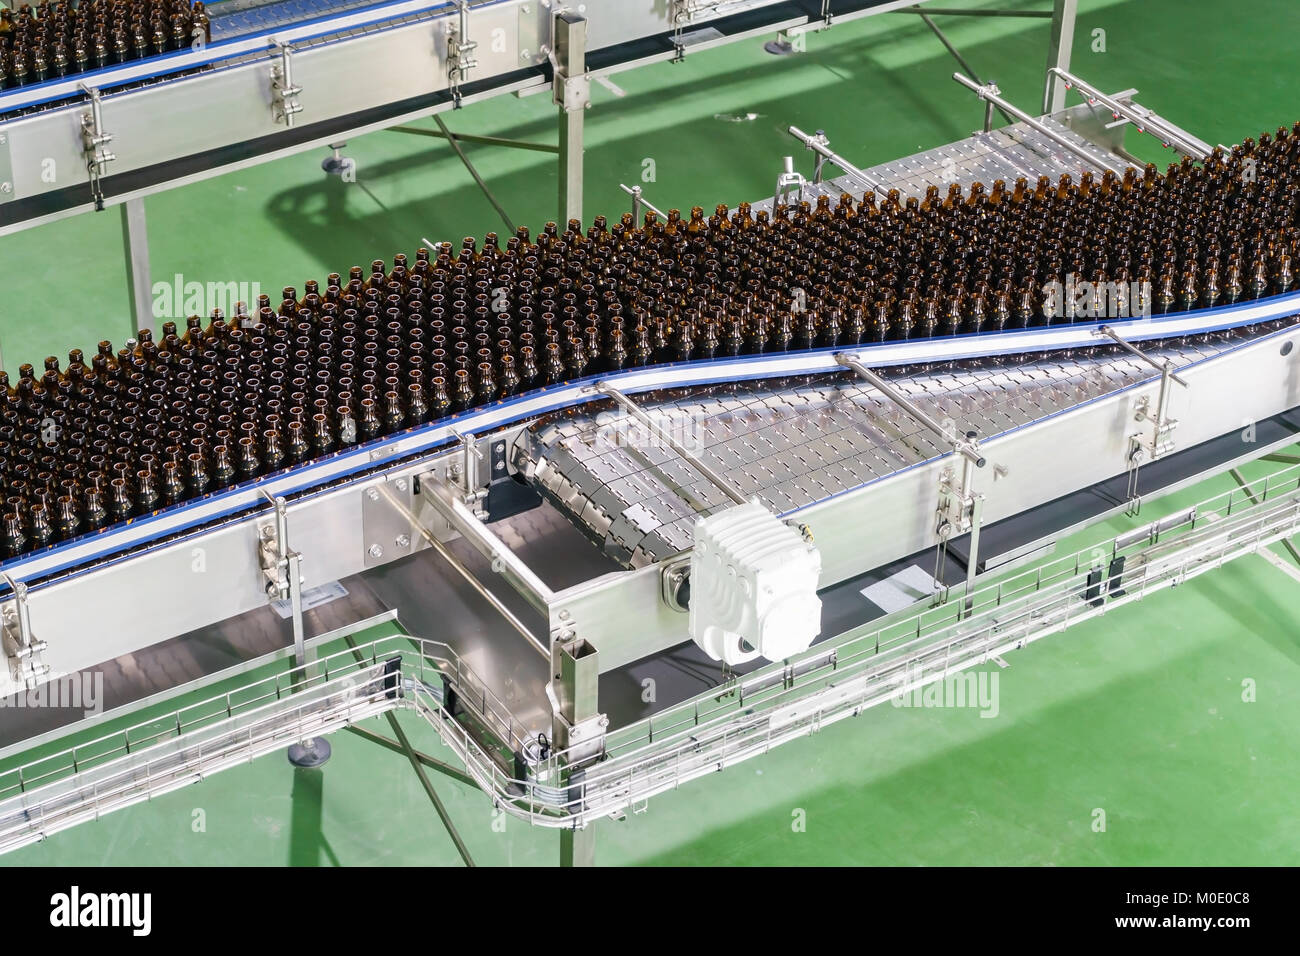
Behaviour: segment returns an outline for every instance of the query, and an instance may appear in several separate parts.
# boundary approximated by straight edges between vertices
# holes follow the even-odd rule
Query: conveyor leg
[[[594,822],[581,829],[561,829],[561,867],[595,866],[595,826]]]
[[[566,11],[555,18],[555,55],[559,68],[555,80],[554,98],[559,108],[559,220],[561,225],[571,219],[582,219],[583,193],[584,114],[589,100],[589,89],[585,76],[586,19]]]
[[[126,257],[128,285],[131,297],[133,323],[136,331],[153,326],[150,259],[149,255],[144,198],[129,199],[120,205],[124,249]]]
[[[580,638],[563,637],[552,642],[552,685],[558,709],[553,718],[552,740],[557,751],[566,751],[573,764],[562,770],[562,782],[567,788],[569,813],[578,814],[584,807],[584,766],[587,761],[603,752],[603,727],[605,723],[598,710],[599,665],[597,651]],[[595,839],[593,821],[581,829],[566,828],[561,831],[561,866],[594,866]]]
[[[1069,72],[1078,4],[1078,0],[1054,0],[1047,66],[1049,72],[1053,67]],[[1042,113],[1047,114],[1054,113],[1064,108],[1066,91],[1064,81],[1047,72]]]

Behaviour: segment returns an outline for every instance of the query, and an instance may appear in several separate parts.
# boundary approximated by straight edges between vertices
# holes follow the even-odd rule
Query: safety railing
[[[604,759],[585,763],[562,751],[529,762],[525,773],[501,766],[474,729],[448,712],[443,689],[449,687],[489,730],[519,755],[529,736],[524,727],[447,644],[398,634],[324,656],[313,665],[279,673],[151,721],[144,722],[0,773],[0,850],[8,849],[296,742],[400,706],[420,714],[464,763],[471,778],[506,811],[543,827],[580,827],[601,816],[633,810],[658,793],[768,751],[773,747],[1217,567],[1300,531],[1300,471],[1297,465],[1091,549],[956,595],[941,607],[907,611],[833,639],[783,663],[773,664],[606,735]]]

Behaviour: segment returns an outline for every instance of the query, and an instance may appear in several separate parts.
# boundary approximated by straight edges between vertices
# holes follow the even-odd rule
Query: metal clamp
[[[820,130],[814,135],[807,134],[795,126],[790,126],[786,132],[804,144],[807,149],[815,153],[818,158],[814,182],[821,183],[824,163],[828,162],[855,178],[879,195],[888,196],[888,190],[877,180],[829,148],[829,141],[824,132]]]
[[[47,649],[47,643],[35,638],[32,632],[26,584],[16,581],[6,573],[0,572],[0,577],[11,589],[12,599],[0,614],[0,635],[3,639],[3,652],[8,661],[11,680],[25,689],[34,689],[43,677],[50,673],[50,667],[41,660],[41,653]]]
[[[632,211],[634,222],[638,227],[641,223],[642,209],[647,208],[656,214],[663,220],[667,219],[666,215],[654,205],[644,198],[642,188],[638,186],[629,187],[625,184],[619,184],[622,190],[632,197],[633,202]]]
[[[258,548],[259,567],[266,581],[265,590],[269,599],[280,600],[290,596],[290,582],[287,571],[290,552],[287,539],[287,508],[284,498],[268,498],[275,509],[274,522],[261,527]]]
[[[484,455],[477,445],[477,436],[472,433],[461,433],[453,430],[452,434],[462,446],[462,456],[460,462],[449,461],[448,478],[459,483],[461,500],[482,517],[480,504],[486,496],[486,489],[480,486],[478,471],[478,462],[484,460]]]
[[[303,110],[297,96],[302,92],[302,88],[294,84],[292,73],[292,60],[294,51],[288,43],[276,43],[280,53],[280,63],[271,69],[271,90],[273,121],[291,128],[294,124],[294,116]]]
[[[469,38],[469,0],[457,0],[459,14],[458,23],[449,23],[447,27],[447,56],[448,86],[452,96],[454,109],[460,109],[462,100],[460,85],[467,80],[469,72],[479,65],[474,54],[478,44]]]
[[[1180,423],[1169,415],[1170,383],[1176,383],[1185,388],[1190,384],[1175,372],[1173,362],[1169,359],[1159,361],[1132,345],[1108,326],[1101,326],[1094,333],[1109,338],[1125,350],[1161,373],[1161,381],[1154,408],[1150,396],[1141,396],[1135,407],[1134,419],[1139,422],[1151,421],[1152,425],[1151,437],[1145,444],[1146,460],[1153,461],[1166,455],[1175,448],[1170,436]],[[1136,466],[1131,466],[1131,491],[1136,491]],[[1129,456],[1131,462],[1135,453],[1132,449]],[[1140,442],[1140,437],[1135,435],[1133,440]]]
[[[807,181],[804,176],[795,170],[792,156],[786,156],[783,160],[783,171],[778,177],[773,202],[774,208],[783,205],[788,205],[787,198],[794,195],[796,203],[802,201],[803,191]]]
[[[113,135],[105,131],[103,123],[101,94],[98,89],[81,84],[80,89],[90,97],[90,110],[82,114],[80,119],[83,150],[86,159],[92,194],[96,211],[102,211],[104,207],[104,197],[100,183],[108,163],[116,160],[115,154],[105,148],[113,139]]]

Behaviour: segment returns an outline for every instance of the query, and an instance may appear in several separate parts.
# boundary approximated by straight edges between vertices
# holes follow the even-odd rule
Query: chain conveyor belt
[[[874,389],[847,373],[781,382],[731,383],[640,396],[641,405],[663,429],[742,491],[782,516],[951,452],[936,437]],[[515,463],[577,527],[625,567],[638,567],[679,554],[692,546],[696,519],[732,503],[666,444],[635,421],[604,410],[585,408],[544,418],[525,431],[515,446]],[[975,430],[984,441],[1152,378],[1152,367],[1130,355],[1103,348],[1022,363],[981,363],[974,367],[940,367],[895,377],[894,384],[919,408],[962,433]],[[1158,361],[1169,358],[1180,368],[1211,357],[1257,334],[1250,329],[1210,341],[1173,343],[1147,352]]]

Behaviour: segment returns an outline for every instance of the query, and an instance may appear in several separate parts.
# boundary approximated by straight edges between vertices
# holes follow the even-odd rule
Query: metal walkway
[[[915,606],[817,645],[799,656],[759,670],[606,735],[603,759],[586,762],[579,777],[567,751],[540,756],[508,709],[445,644],[404,635],[383,638],[29,763],[0,775],[0,853],[300,742],[399,708],[419,713],[464,763],[467,777],[490,795],[496,805],[536,826],[576,829],[604,816],[636,811],[652,796],[763,753],[795,738],[1186,580],[1300,532],[1300,465],[1295,465],[1076,554],[965,589],[941,591],[930,606]],[[446,688],[456,693],[455,717],[443,706]]]

